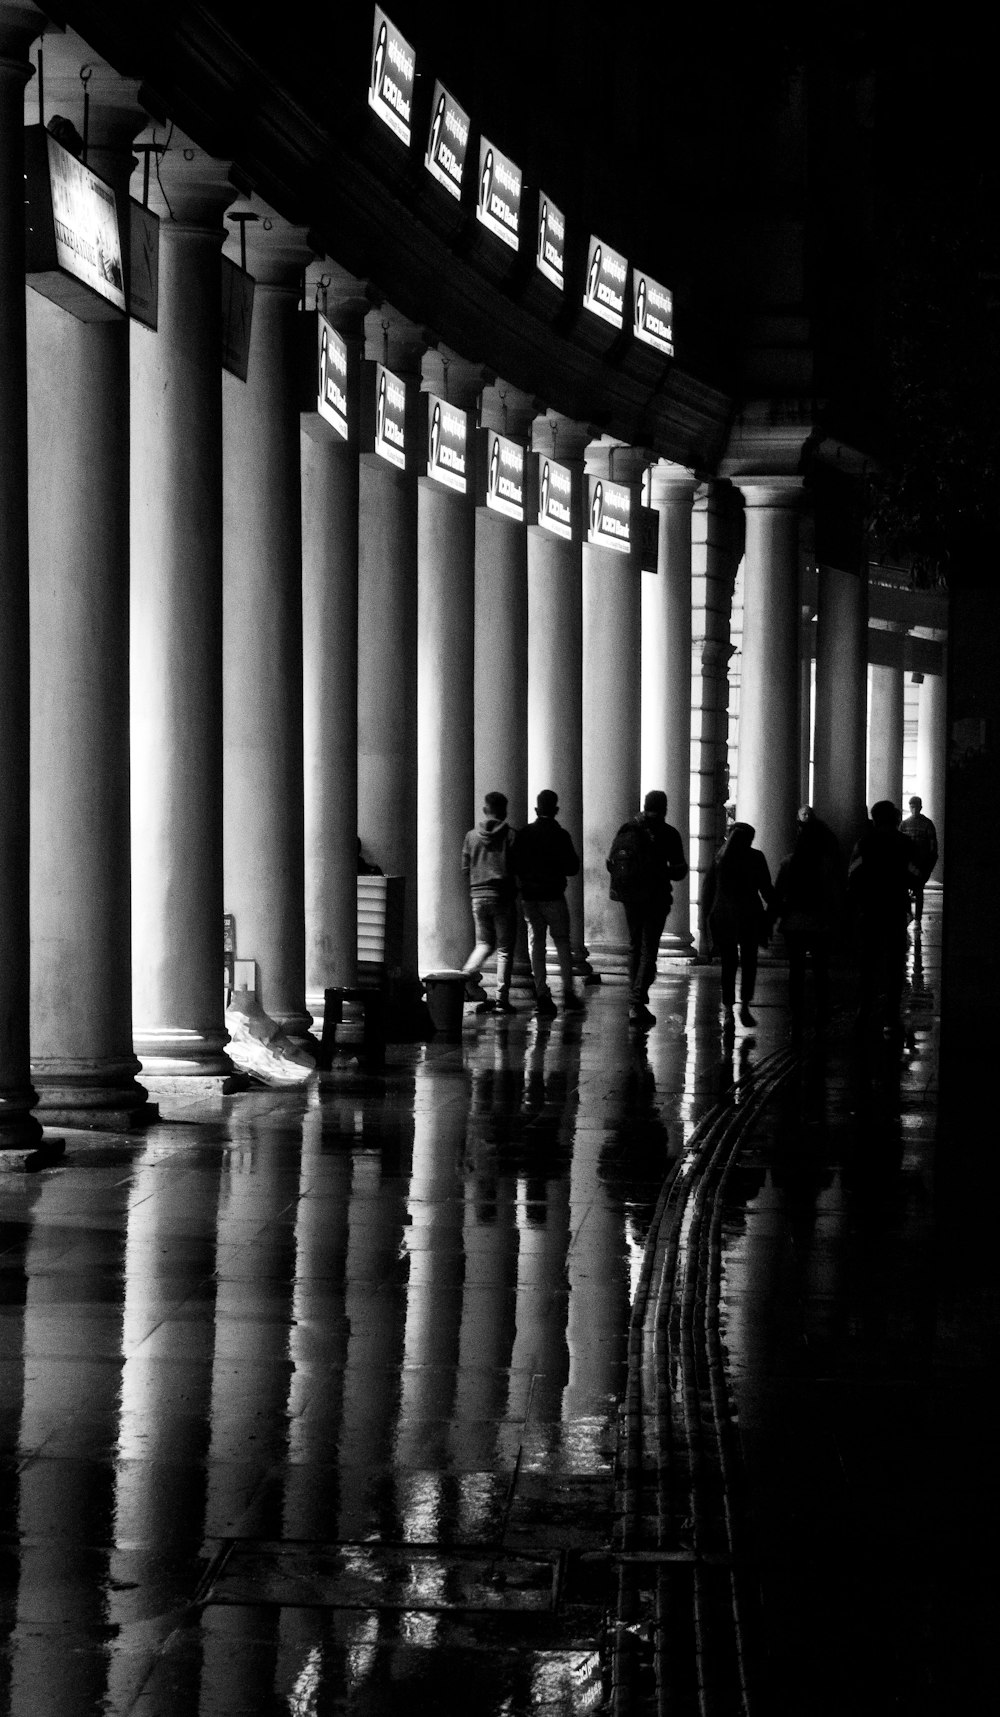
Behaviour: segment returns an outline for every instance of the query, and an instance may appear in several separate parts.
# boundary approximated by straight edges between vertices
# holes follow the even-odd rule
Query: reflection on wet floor
[[[610,1697],[619,1417],[627,1386],[630,1313],[657,1198],[698,1123],[766,1055],[789,1040],[782,970],[764,971],[756,1033],[721,1033],[716,969],[668,971],[654,994],[659,1024],[646,1038],[629,1032],[623,990],[589,991],[586,1017],[469,1019],[462,1044],[394,1047],[385,1079],[292,1093],[250,1092],[232,1099],[226,1115],[161,1125],[128,1141],[74,1135],[63,1167],[2,1181],[0,1215],[4,1606],[0,1712],[76,1717],[94,1712],[232,1717],[241,1712],[564,1714],[601,1709]],[[927,978],[914,973],[914,1035],[902,1056],[840,1036],[824,1054],[809,1046],[792,1085],[744,1150],[727,1202],[722,1322],[755,1506],[767,1514],[756,1544],[780,1605],[796,1610],[765,1470],[788,1369],[802,1356],[851,1348],[856,1270],[862,1306],[892,1277],[882,1324],[864,1328],[873,1367],[893,1357],[893,1314],[905,1354],[917,1340],[932,1070]],[[852,1452],[833,1428],[828,1442],[844,1474]],[[907,1237],[888,1257],[880,1248],[886,1227]],[[815,1389],[837,1392],[821,1365]]]

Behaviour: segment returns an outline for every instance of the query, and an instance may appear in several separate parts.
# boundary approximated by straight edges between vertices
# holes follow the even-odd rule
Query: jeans
[[[549,993],[546,969],[546,934],[550,930],[557,955],[564,995],[574,992],[570,938],[569,908],[564,895],[547,900],[524,900],[523,907],[527,923],[531,969],[537,998],[542,998]]]
[[[517,933],[518,917],[516,900],[483,895],[472,895],[471,902],[477,943],[462,970],[468,976],[478,973],[489,956],[496,950],[497,956],[497,994],[506,996],[509,989]]]
[[[662,902],[624,902],[629,939],[629,973],[630,979],[629,1000],[630,1006],[645,1006],[648,1002],[650,986],[655,979],[658,947],[670,906]]]
[[[737,969],[741,970],[741,1003],[748,1007],[753,999],[758,963],[758,945],[756,932],[751,936],[741,941],[715,938],[721,962],[721,984],[723,1004],[728,1007],[734,1007]]]

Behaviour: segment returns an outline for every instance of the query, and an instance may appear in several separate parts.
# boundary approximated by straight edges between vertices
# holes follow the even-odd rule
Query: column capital
[[[598,441],[592,441],[586,449],[585,468],[587,475],[600,477],[608,481],[626,484],[635,484],[640,482],[651,457],[649,450],[604,438]]]
[[[482,426],[518,440],[526,440],[530,437],[538,406],[537,399],[496,377],[484,390],[482,402]]]
[[[533,419],[531,444],[532,451],[543,454],[559,462],[570,463],[583,460],[587,448],[594,440],[597,433],[594,426],[583,421],[572,419],[554,410],[549,410],[544,414]]]
[[[365,319],[365,359],[382,363],[405,380],[420,382],[423,356],[436,342],[428,330],[409,321],[389,303],[383,303],[368,313]]]
[[[381,295],[371,281],[353,276],[327,256],[314,256],[305,271],[307,299],[314,299],[314,305],[343,336],[363,340],[365,318],[381,301]]]
[[[222,250],[232,262],[241,263],[242,249],[239,227],[245,221],[246,243],[246,268],[258,286],[282,288],[298,287],[304,271],[314,255],[307,228],[290,223],[266,205],[241,198],[233,202],[225,217],[229,233]]]
[[[218,233],[220,247],[224,236],[223,213],[237,198],[230,177],[230,161],[207,154],[176,128],[170,135],[170,147],[165,147],[167,135],[162,126],[150,125],[143,134],[134,140],[135,147],[140,148],[147,144],[154,148],[149,183],[149,206],[161,219],[161,237],[173,227],[197,228]],[[143,173],[140,166],[132,175],[132,196],[142,197]]]
[[[421,390],[435,394],[462,410],[470,411],[476,408],[484,389],[492,379],[493,372],[482,365],[460,357],[442,345],[427,348],[421,360]]]
[[[769,509],[796,510],[802,503],[804,492],[803,479],[798,476],[748,476],[733,479],[735,486],[742,495],[746,509]]]
[[[692,508],[699,483],[691,471],[668,460],[660,459],[650,467],[650,493],[651,503],[654,508],[665,508],[671,505],[686,505]]]
[[[83,108],[85,95],[89,98],[87,132],[88,151],[117,153],[128,149],[135,138],[149,126],[149,115],[139,101],[140,80],[121,75],[98,56],[72,28],[46,36],[44,52],[44,92],[46,113],[53,118],[57,113],[70,121],[82,137],[84,127]],[[26,91],[25,124],[36,120],[34,91]],[[89,160],[90,167],[101,174],[102,163]],[[86,72],[85,83],[80,72]]]
[[[7,66],[13,66],[27,78],[34,72],[27,59],[27,53],[32,42],[41,35],[50,21],[30,0],[0,0],[0,62],[6,62]]]

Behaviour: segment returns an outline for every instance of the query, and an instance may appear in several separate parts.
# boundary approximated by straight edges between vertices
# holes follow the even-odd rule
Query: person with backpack
[[[619,827],[605,864],[610,876],[610,897],[624,906],[629,940],[629,1022],[645,1029],[655,1024],[655,1017],[648,1008],[649,990],[656,976],[656,963],[660,939],[672,902],[672,882],[681,880],[689,873],[678,830],[666,822],[667,794],[655,789],[646,794],[642,813]]]

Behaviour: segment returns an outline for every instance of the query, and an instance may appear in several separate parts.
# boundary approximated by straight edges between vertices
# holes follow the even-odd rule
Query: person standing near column
[[[495,949],[497,957],[497,990],[495,1002],[481,1002],[477,1010],[509,1014],[516,1012],[509,998],[511,976],[518,923],[516,900],[516,882],[512,860],[514,833],[507,820],[508,801],[501,792],[486,793],[481,821],[466,835],[462,852],[462,869],[468,880],[477,942],[463,969],[467,978],[475,978]]]
[[[618,829],[606,865],[610,875],[610,897],[624,905],[629,941],[629,1017],[632,1024],[646,1028],[655,1024],[655,1017],[648,1008],[649,990],[656,976],[656,960],[661,936],[672,902],[672,882],[686,877],[688,869],[679,832],[666,822],[667,794],[660,789],[646,793],[642,813]]]
[[[901,832],[912,841],[915,849],[914,859],[920,880],[911,882],[910,897],[913,904],[914,934],[916,939],[920,939],[925,885],[934,870],[938,857],[938,844],[936,828],[932,820],[922,814],[922,799],[915,794],[908,801],[910,815],[900,824]]]
[[[580,1012],[584,1004],[576,992],[573,979],[569,911],[566,899],[567,878],[579,873],[580,861],[569,832],[557,822],[558,796],[552,789],[543,789],[536,799],[536,821],[518,832],[513,845],[513,858],[528,926],[530,957],[538,1017],[552,1017],[558,1012],[546,976],[546,931],[551,931],[559,963],[562,986],[562,1004],[565,1012]]]
[[[751,1010],[756,981],[759,945],[766,945],[775,895],[765,854],[753,847],[755,829],[749,824],[736,822],[709,872],[705,885],[704,907],[713,945],[719,952],[722,969],[722,997],[726,1027],[734,1024],[736,976],[738,968],[741,974],[740,1023],[747,1027],[755,1026],[757,1021]]]

